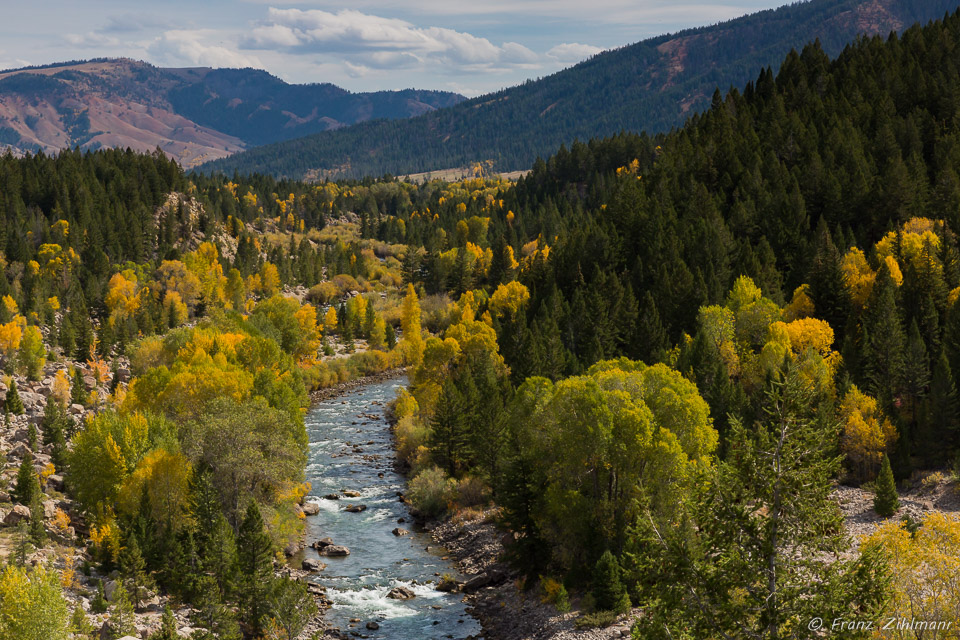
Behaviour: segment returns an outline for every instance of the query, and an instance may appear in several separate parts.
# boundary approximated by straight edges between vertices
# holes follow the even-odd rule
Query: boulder
[[[416,596],[412,589],[404,586],[398,586],[389,591],[386,597],[391,599],[404,600],[412,599]]]
[[[324,496],[324,499],[329,500],[339,500],[340,496],[337,494],[328,494]]]
[[[399,537],[405,536],[409,534],[409,531],[406,530],[398,527],[392,530],[392,535]]]
[[[316,572],[321,571],[326,568],[327,565],[323,563],[316,559],[311,558],[307,558],[302,561],[302,569],[306,571]]]
[[[43,509],[44,513],[44,518],[50,519],[54,517],[56,513],[57,506],[57,502],[53,500],[47,500],[42,502]]]
[[[315,502],[306,502],[301,506],[302,510],[305,515],[310,516],[318,514],[320,509],[319,504]]]
[[[47,483],[50,488],[57,491],[63,491],[64,487],[64,480],[62,475],[56,474],[52,474],[47,479]]]
[[[104,583],[104,596],[108,602],[113,602],[119,583],[115,580],[109,580]]]
[[[346,546],[340,545],[335,545],[331,544],[326,546],[319,550],[319,554],[323,556],[333,557],[342,556],[346,556],[350,554],[349,550]]]
[[[3,519],[4,526],[15,526],[24,521],[29,521],[30,517],[30,511],[26,506],[20,505],[15,505],[6,515]]]
[[[79,404],[71,404],[68,410],[70,414],[75,415],[79,415],[83,414],[84,410],[83,405]]]
[[[454,579],[449,577],[443,577],[436,587],[436,590],[445,593],[454,593],[458,591],[461,585]]]
[[[475,576],[462,585],[461,590],[468,594],[476,591],[484,587],[498,584],[506,578],[505,572],[501,569],[497,567],[491,567],[485,572]]]
[[[326,537],[318,540],[314,542],[311,546],[315,549],[321,549],[328,546],[333,545],[332,538]]]
[[[352,490],[343,490],[342,493],[343,496],[353,498],[362,496],[360,495],[362,494],[358,491]]]
[[[377,622],[373,621],[369,621],[365,625],[367,629],[373,631],[377,630],[381,627],[380,626]]]
[[[359,505],[348,505],[345,509],[345,511],[353,513],[357,513],[365,511],[367,509],[366,505],[361,504]]]

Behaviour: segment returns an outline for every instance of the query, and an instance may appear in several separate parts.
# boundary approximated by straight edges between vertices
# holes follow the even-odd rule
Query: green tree
[[[24,406],[19,394],[15,380],[11,380],[10,385],[5,397],[5,404],[4,402],[5,411],[13,415],[20,415],[24,413]]]
[[[147,571],[147,564],[142,553],[136,535],[129,535],[125,546],[120,555],[120,568],[126,587],[132,596],[133,604],[139,606],[147,595],[147,591],[155,586]]]
[[[34,461],[32,453],[28,451],[24,456],[18,471],[16,483],[12,495],[13,500],[25,506],[29,506],[32,502],[35,496],[42,493],[39,483],[38,477],[33,465]]]
[[[70,617],[67,602],[63,595],[57,572],[42,565],[29,569],[25,567],[8,565],[0,574],[0,638],[15,640],[67,640],[70,629]]]
[[[895,514],[900,506],[894,478],[891,466],[888,457],[884,455],[881,465],[881,469],[876,484],[877,487],[874,499],[874,509],[881,517],[889,517]]]
[[[269,536],[265,529],[260,510],[256,502],[251,501],[240,525],[237,540],[238,571],[244,577],[240,588],[240,617],[253,630],[255,637],[262,632],[266,617],[270,611],[268,598],[272,588],[273,576],[273,546]]]
[[[443,383],[437,407],[431,422],[429,444],[432,458],[452,477],[456,477],[467,463],[469,452],[469,441],[465,421],[467,406],[454,378],[447,378]]]
[[[110,608],[109,625],[112,632],[116,638],[122,637],[128,635],[134,635],[136,632],[136,620],[135,616],[134,605],[129,594],[123,584],[118,584],[115,590],[113,598],[113,603]]]
[[[46,362],[46,351],[43,344],[42,334],[37,326],[29,326],[24,330],[18,354],[18,364],[21,370],[29,380],[38,380],[42,377],[43,368]]]
[[[87,401],[87,396],[88,392],[81,372],[79,368],[75,367],[72,374],[71,397],[71,403],[85,405]]]
[[[33,495],[30,501],[30,521],[29,530],[32,543],[38,547],[42,547],[46,541],[46,532],[44,524],[44,508],[41,499],[42,494],[38,489]]]
[[[935,365],[931,381],[929,394],[926,400],[925,411],[920,421],[918,437],[919,453],[927,465],[943,464],[956,441],[960,424],[960,410],[955,383],[947,356],[942,352]]]
[[[594,568],[592,579],[592,593],[594,598],[595,608],[599,611],[613,611],[617,613],[624,613],[630,609],[630,600],[622,581],[622,572],[615,556],[608,550],[601,555]]]
[[[297,580],[283,578],[275,579],[270,596],[270,605],[274,618],[284,631],[287,638],[297,638],[317,613],[317,607],[313,597],[309,593],[305,584]]]
[[[164,607],[161,621],[161,625],[159,629],[150,636],[150,640],[179,640],[179,636],[177,630],[176,620],[169,605]]]
[[[644,595],[649,612],[634,629],[634,638],[668,638],[683,633],[690,637],[808,638],[807,622],[816,616],[828,620],[845,616],[868,617],[878,614],[883,603],[887,575],[881,558],[867,553],[854,560],[836,560],[847,544],[838,507],[829,498],[833,479],[842,460],[832,455],[839,427],[827,419],[807,383],[792,365],[771,381],[760,420],[749,429],[739,420],[732,421],[728,458],[698,484],[700,495],[677,527],[655,527],[647,553],[662,558],[662,580]]]

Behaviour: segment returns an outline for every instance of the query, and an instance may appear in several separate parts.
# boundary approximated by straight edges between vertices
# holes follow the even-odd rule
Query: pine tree
[[[115,638],[136,634],[136,623],[134,605],[127,590],[122,584],[118,584],[114,593],[113,603],[110,609],[109,626]]]
[[[18,471],[16,483],[12,495],[13,500],[24,506],[29,506],[32,502],[34,496],[41,492],[37,475],[33,466],[34,460],[32,453],[28,451],[24,456]]]
[[[38,489],[34,494],[30,502],[30,523],[29,528],[31,541],[38,547],[42,547],[46,541],[46,532],[44,524],[44,508],[41,500],[42,494]]]
[[[11,380],[9,389],[6,394],[4,406],[5,406],[5,411],[13,415],[20,415],[24,413],[24,406],[19,394],[15,380]]]
[[[26,521],[20,521],[16,527],[14,537],[14,545],[11,556],[11,561],[21,567],[26,566],[27,560],[29,555],[35,548],[31,540],[29,525]]]
[[[253,630],[255,637],[260,634],[269,610],[267,600],[273,578],[273,552],[271,540],[265,529],[260,510],[256,502],[251,502],[246,511],[245,516],[239,528],[237,539],[238,570],[243,577],[240,589],[240,617]]]
[[[918,452],[927,464],[940,464],[944,462],[953,445],[956,441],[960,424],[960,403],[958,403],[957,392],[950,365],[945,353],[941,352],[933,373],[924,419],[918,435]]]
[[[608,550],[601,555],[594,568],[592,579],[592,592],[595,604],[595,608],[599,611],[613,611],[617,613],[624,613],[630,609],[630,600],[622,581],[622,572],[615,556]]]
[[[177,630],[176,620],[170,607],[167,604],[164,608],[161,620],[161,626],[159,630],[150,636],[150,640],[179,640],[179,636]]]
[[[28,426],[27,439],[27,444],[29,448],[33,451],[37,451],[39,442],[38,432],[36,424],[31,420]]]
[[[466,461],[469,443],[464,422],[467,405],[453,377],[448,377],[443,384],[435,413],[431,421],[431,431],[429,437],[429,445],[433,459],[452,477],[456,477]]]
[[[97,589],[95,594],[91,601],[90,609],[91,613],[97,614],[106,612],[108,608],[108,604],[105,597],[103,581],[101,579],[97,584]]]
[[[896,299],[896,285],[884,263],[877,273],[874,285],[863,316],[862,364],[867,388],[871,394],[880,399],[885,409],[889,407],[894,397],[900,393],[903,384],[905,339]]]
[[[69,419],[64,409],[58,401],[48,400],[45,406],[44,414],[41,424],[41,432],[44,445],[52,447],[51,458],[54,465],[59,469],[65,467],[66,445],[66,435]]]
[[[80,369],[78,367],[73,370],[72,376],[71,395],[71,403],[85,405],[87,401],[87,388]]]
[[[139,606],[148,590],[155,586],[147,571],[147,566],[143,556],[136,535],[130,535],[127,540],[127,544],[121,553],[120,562],[120,570],[125,579],[126,586],[131,594],[134,603]]]
[[[874,500],[874,508],[877,514],[883,517],[889,517],[895,514],[900,506],[896,487],[889,459],[885,454],[881,464],[881,469],[876,482],[876,494]]]

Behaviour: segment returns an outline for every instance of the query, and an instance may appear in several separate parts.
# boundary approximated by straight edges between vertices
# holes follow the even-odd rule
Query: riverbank
[[[330,400],[349,392],[359,387],[400,377],[406,374],[406,368],[402,367],[398,367],[383,371],[378,373],[360,377],[345,381],[332,386],[315,390],[310,393],[311,406],[323,401]]]
[[[518,589],[519,575],[504,562],[504,544],[511,536],[495,525],[497,509],[486,509],[479,518],[467,520],[453,518],[431,527],[433,540],[446,549],[456,561],[458,570],[468,577],[462,588],[469,612],[480,621],[486,640],[613,640],[630,636],[630,624],[641,611],[637,609],[619,617],[615,624],[605,628],[577,629],[574,624],[579,615],[577,599],[571,598],[572,611],[564,614],[558,612],[552,604],[541,602],[536,589],[525,591]]]

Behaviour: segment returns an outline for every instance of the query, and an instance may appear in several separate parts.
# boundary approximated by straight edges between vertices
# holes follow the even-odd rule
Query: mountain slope
[[[53,151],[68,147],[128,147],[146,152],[158,147],[187,167],[216,158],[222,158],[249,146],[274,142],[349,125],[372,118],[406,118],[455,104],[464,98],[454,93],[410,90],[394,92],[352,93],[330,84],[291,85],[263,71],[248,69],[166,69],[135,61],[103,59],[0,72],[0,144],[21,151]]]
[[[498,170],[526,169],[538,158],[573,140],[613,134],[621,130],[664,131],[680,124],[691,114],[707,106],[716,87],[739,86],[755,78],[761,67],[776,66],[790,50],[819,38],[825,52],[834,56],[859,34],[884,34],[913,24],[940,18],[960,5],[960,0],[814,0],[757,13],[724,23],[660,37],[601,54],[568,70],[403,122],[376,121],[256,149],[204,165],[203,170],[261,172],[290,176],[352,176],[387,173],[406,174],[461,166],[490,159]]]

